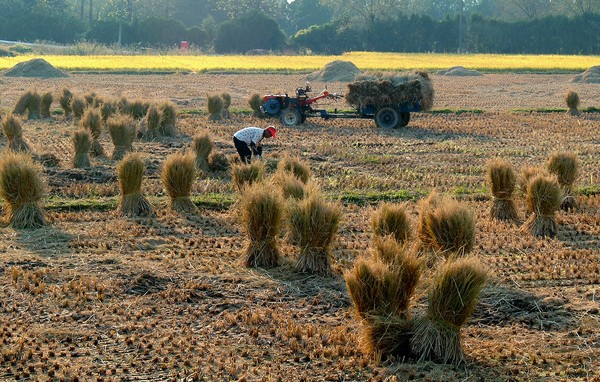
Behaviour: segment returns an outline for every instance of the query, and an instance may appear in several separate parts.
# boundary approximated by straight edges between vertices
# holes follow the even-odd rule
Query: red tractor
[[[270,116],[279,117],[284,126],[293,126],[304,122],[308,116],[315,115],[321,115],[321,110],[315,110],[310,106],[323,98],[334,99],[338,99],[343,97],[335,93],[330,93],[325,89],[316,97],[309,98],[307,94],[312,90],[308,82],[304,88],[301,87],[296,89],[296,97],[292,98],[287,94],[267,95],[263,96],[263,105],[260,107],[262,112]]]
[[[329,93],[326,88],[318,96],[310,98],[307,93],[312,92],[308,82],[305,87],[296,89],[296,97],[292,98],[287,94],[263,95],[263,104],[260,111],[269,116],[279,117],[284,126],[294,126],[304,122],[306,118],[311,116],[320,117],[324,119],[341,118],[351,118],[374,119],[377,126],[384,128],[395,128],[407,126],[410,120],[410,112],[414,112],[421,111],[421,106],[419,102],[413,103],[408,102],[396,105],[386,105],[377,107],[372,105],[366,105],[354,111],[338,112],[337,109],[331,113],[324,109],[313,109],[311,105],[322,99],[331,99],[336,100],[344,97],[336,93]]]

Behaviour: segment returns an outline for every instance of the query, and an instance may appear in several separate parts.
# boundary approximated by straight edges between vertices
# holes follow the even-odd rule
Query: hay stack
[[[538,175],[529,182],[527,191],[526,200],[528,209],[531,215],[523,225],[521,230],[528,231],[533,235],[539,237],[555,237],[558,230],[555,218],[555,214],[562,202],[563,198],[559,183],[555,178],[542,175]]]
[[[555,153],[550,156],[547,164],[548,170],[551,174],[555,175],[562,189],[564,198],[561,204],[560,208],[566,211],[575,208],[575,199],[572,193],[573,186],[578,174],[578,159],[576,154],[572,153]]]
[[[461,340],[460,329],[471,315],[474,309],[481,291],[487,280],[487,272],[476,258],[466,258],[458,260],[446,262],[439,268],[434,277],[433,283],[428,295],[428,306],[425,316],[415,321],[413,336],[411,342],[413,352],[422,360],[432,360],[438,362],[456,364],[464,362],[464,353]]]
[[[121,198],[119,203],[118,210],[120,215],[126,217],[144,217],[153,216],[154,212],[153,207],[147,199],[141,192],[141,186],[145,169],[144,161],[138,153],[129,153],[121,160],[117,166],[117,172],[121,194]]]
[[[494,159],[487,162],[487,182],[493,196],[492,203],[489,212],[491,218],[506,221],[517,221],[518,216],[516,205],[512,197],[516,186],[516,177],[510,165],[506,162],[500,159]]]
[[[300,247],[300,253],[295,266],[297,271],[303,273],[312,273],[320,275],[331,275],[330,256],[330,249],[333,238],[337,232],[341,218],[341,206],[325,201],[324,197],[318,192],[313,192],[309,197],[291,205],[289,212],[291,241]]]
[[[44,187],[40,174],[40,170],[34,163],[32,159],[28,154],[6,151],[0,154],[0,195],[5,201],[3,207],[4,213],[8,220],[8,224],[16,228],[25,229],[36,228],[47,225],[44,212],[40,205],[40,201],[43,195]]]
[[[250,267],[270,268],[278,266],[280,261],[280,254],[277,239],[279,235],[282,221],[284,206],[280,196],[273,187],[260,183],[258,183],[244,189],[242,196],[241,205],[241,220],[248,239],[247,243],[243,251],[242,259],[245,266]]]
[[[30,152],[31,150],[29,145],[23,137],[23,132],[21,122],[18,118],[13,115],[14,114],[9,113],[3,118],[2,123],[3,130],[5,135],[9,142],[9,149],[15,152]]]
[[[347,85],[348,91],[345,96],[347,103],[352,106],[360,109],[366,106],[372,106],[379,108],[384,106],[397,105],[408,103],[412,104],[416,103],[420,104],[422,110],[430,110],[433,105],[434,94],[433,85],[426,72],[417,72],[400,75],[388,76],[379,73],[361,76],[358,80]]]

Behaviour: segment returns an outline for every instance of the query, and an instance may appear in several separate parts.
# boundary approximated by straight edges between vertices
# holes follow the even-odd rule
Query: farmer
[[[245,163],[250,163],[252,155],[256,157],[260,158],[262,154],[262,147],[261,142],[263,138],[276,138],[276,130],[273,126],[269,126],[265,129],[257,127],[247,127],[236,132],[233,137],[234,144],[242,162]]]

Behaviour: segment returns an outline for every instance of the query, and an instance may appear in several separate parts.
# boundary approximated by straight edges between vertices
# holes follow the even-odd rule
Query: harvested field
[[[306,160],[324,193],[343,202],[343,221],[333,243],[334,278],[296,274],[292,266],[298,250],[282,240],[283,266],[268,270],[246,269],[239,262],[246,241],[236,211],[237,193],[227,173],[206,175],[195,181],[192,198],[199,207],[198,215],[182,215],[167,210],[168,199],[160,181],[160,167],[168,155],[186,149],[199,129],[208,127],[218,151],[233,155],[232,134],[244,126],[263,126],[278,121],[253,118],[235,111],[248,108],[247,97],[253,93],[290,92],[305,83],[302,75],[72,75],[68,78],[52,79],[1,78],[0,83],[0,110],[9,111],[25,90],[61,92],[64,87],[78,94],[94,92],[103,97],[174,101],[178,105],[181,136],[134,142],[134,149],[144,155],[147,168],[142,190],[156,209],[156,217],[135,220],[118,218],[119,191],[114,160],[91,157],[91,169],[70,169],[73,150],[70,137],[76,126],[56,114],[52,119],[23,122],[23,134],[37,154],[52,153],[59,159],[59,167],[45,167],[47,227],[23,231],[0,225],[0,297],[1,349],[0,380],[207,381],[247,380],[318,381],[385,381],[424,380],[455,381],[598,381],[600,377],[600,115],[584,112],[577,119],[562,112],[536,112],[530,110],[565,108],[563,94],[571,88],[579,93],[582,108],[599,106],[600,86],[593,84],[571,83],[572,75],[488,74],[476,77],[432,77],[436,94],[433,110],[449,109],[463,113],[414,113],[407,129],[380,130],[369,120],[322,120],[315,118],[296,128],[278,127],[277,138],[264,143],[268,168],[289,152]],[[371,247],[370,216],[379,200],[404,201],[415,229],[417,220],[416,201],[433,189],[458,197],[477,213],[474,253],[491,269],[491,279],[463,333],[467,364],[459,366],[380,359],[359,353],[359,327],[341,273]],[[509,162],[518,174],[521,166],[543,166],[553,151],[577,152],[580,164],[575,190],[578,205],[573,211],[557,213],[558,235],[552,239],[536,238],[520,231],[520,225],[487,220],[491,196],[485,185],[487,159],[499,156]],[[233,119],[210,123],[206,114],[206,94],[231,93]],[[345,93],[345,83],[328,83],[329,92]],[[99,140],[109,153],[113,146],[105,130]],[[523,196],[517,200],[521,224],[526,218]],[[423,310],[425,291],[421,289],[415,306]],[[0,150],[7,146],[6,138],[0,134]],[[341,100],[330,107],[347,107]],[[311,83],[317,93],[321,83]]]

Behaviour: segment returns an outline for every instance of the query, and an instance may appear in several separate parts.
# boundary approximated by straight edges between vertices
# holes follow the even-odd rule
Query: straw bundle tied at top
[[[379,107],[404,104],[405,103],[420,104],[422,110],[430,110],[433,105],[434,92],[432,83],[427,74],[420,72],[407,74],[384,76],[383,74],[363,75],[356,81],[348,84],[348,91],[345,97],[349,105],[353,106],[360,109],[365,106],[372,106]]]

